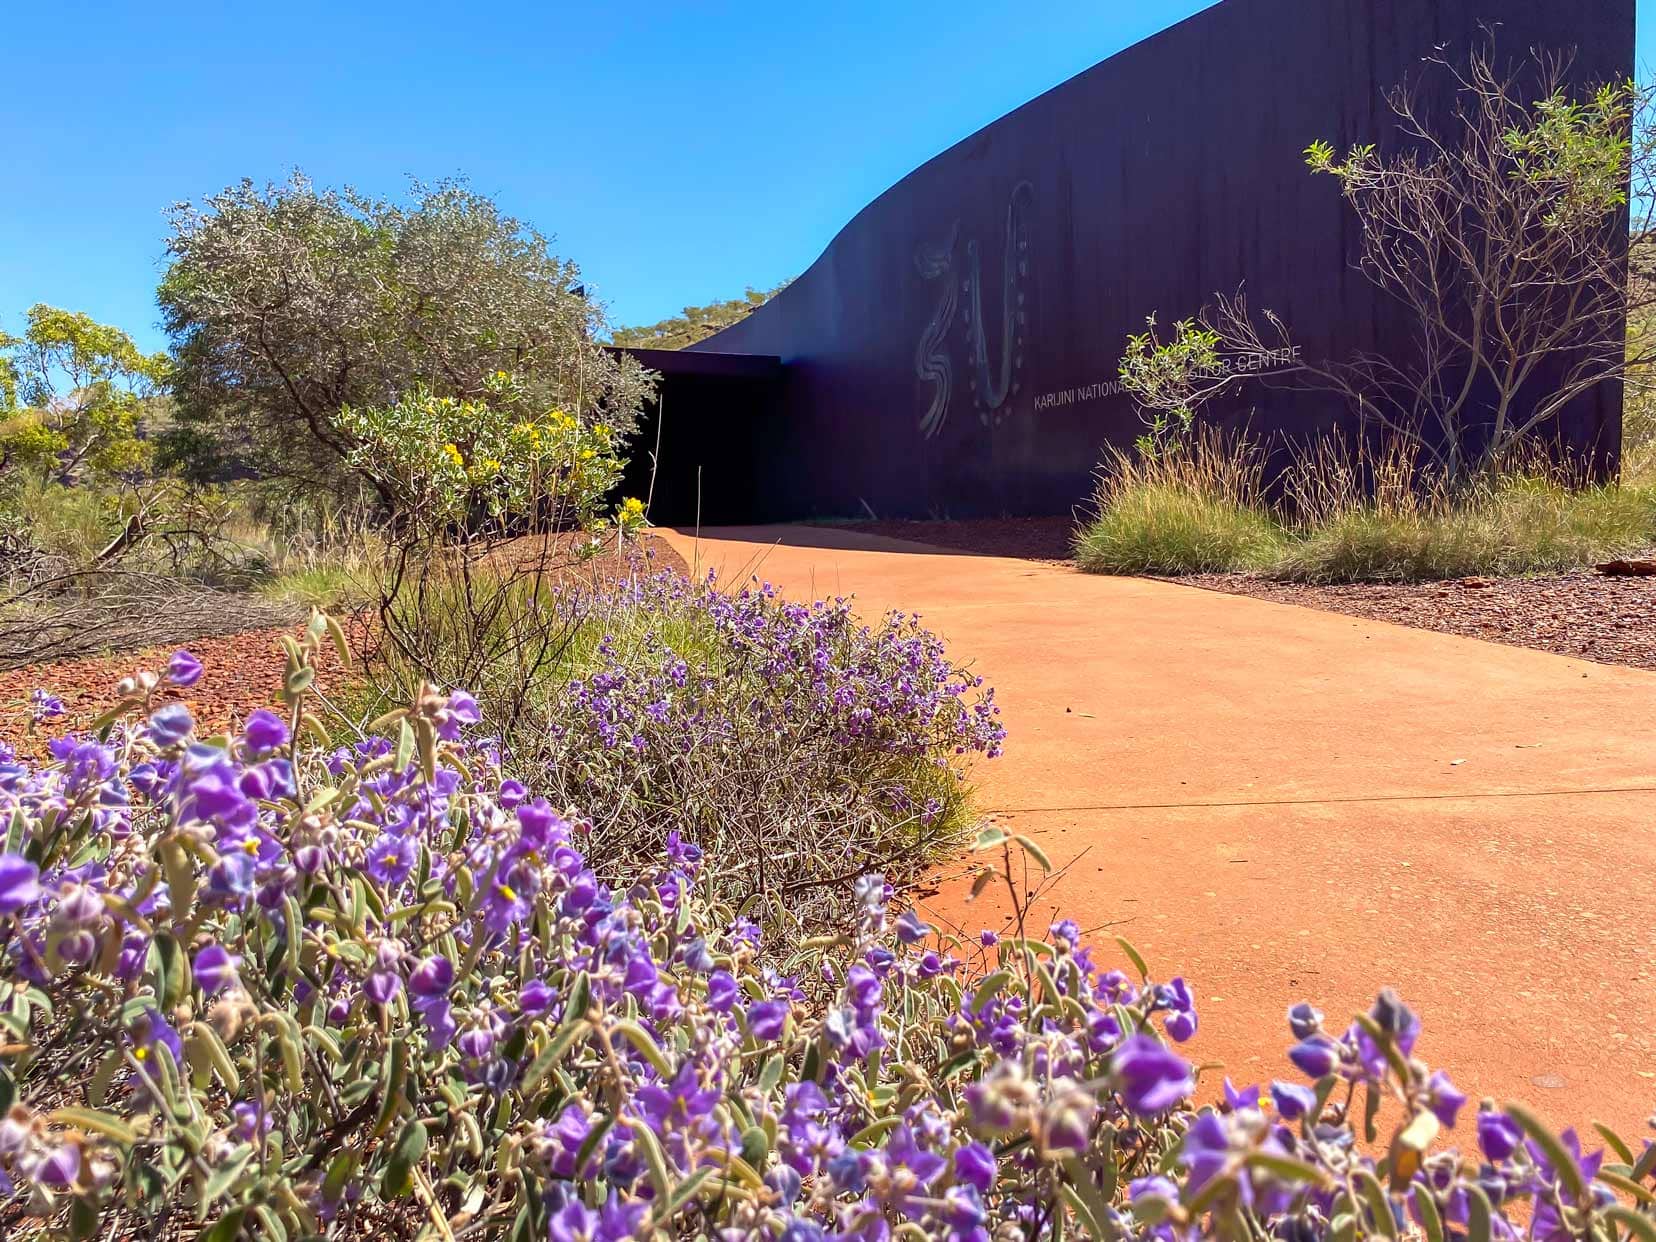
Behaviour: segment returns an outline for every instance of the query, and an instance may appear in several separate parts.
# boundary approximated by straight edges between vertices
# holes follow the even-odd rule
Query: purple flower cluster
[[[635,857],[674,826],[719,856],[721,879],[740,857],[741,893],[811,884],[903,855],[923,867],[930,846],[957,832],[967,762],[1000,754],[1005,735],[991,689],[949,658],[942,642],[914,617],[894,612],[872,627],[857,620],[847,599],[801,605],[783,600],[763,583],[731,594],[670,575],[632,580],[566,603],[591,640],[589,658],[549,704],[548,742],[533,766],[548,775],[555,798],[582,806],[600,830],[586,845],[600,867]],[[752,839],[756,819],[789,837],[760,845]],[[677,795],[666,805],[653,791]]]
[[[503,773],[496,748],[465,733],[479,714],[469,697],[426,687],[382,736],[339,746],[295,746],[287,719],[260,712],[229,738],[208,741],[141,691],[125,718],[94,736],[59,739],[45,764],[0,763],[0,1006],[9,1034],[0,1056],[0,1193],[84,1236],[154,1236],[186,1212],[220,1236],[379,1236],[389,1220],[440,1220],[457,1236],[584,1242],[644,1237],[884,1242],[889,1239],[1395,1237],[1413,1224],[1431,1237],[1646,1238],[1654,1148],[1585,1154],[1573,1135],[1553,1136],[1520,1109],[1479,1111],[1476,1158],[1438,1150],[1437,1134],[1460,1120],[1465,1097],[1414,1056],[1419,1020],[1390,992],[1342,1032],[1307,1005],[1291,1011],[1292,1063],[1308,1078],[1225,1090],[1222,1105],[1196,1110],[1197,1073],[1174,1047],[1198,1032],[1191,988],[1113,970],[1067,919],[1038,939],[1023,928],[958,941],[898,908],[882,875],[852,881],[853,926],[786,951],[764,952],[757,924],[711,891],[715,855],[670,829],[621,882],[597,875],[582,848],[591,826]],[[1353,1094],[1395,1098],[1402,1113],[1386,1145],[1358,1132]]]
[[[602,666],[568,688],[569,719],[557,722],[562,729],[588,729],[604,748],[661,746],[681,751],[737,728],[746,714],[758,729],[797,734],[815,732],[842,749],[925,759],[937,753],[999,755],[1005,736],[991,690],[981,689],[983,681],[950,661],[940,638],[920,626],[918,617],[892,612],[875,628],[857,621],[848,598],[804,604],[782,601],[768,583],[730,594],[715,590],[711,579],[693,587],[675,575],[661,575],[610,587],[609,613],[617,603],[655,623],[634,659],[622,654],[611,636],[596,646]],[[669,629],[688,631],[695,646],[696,668],[660,632]],[[735,680],[738,696],[722,702],[712,692]]]

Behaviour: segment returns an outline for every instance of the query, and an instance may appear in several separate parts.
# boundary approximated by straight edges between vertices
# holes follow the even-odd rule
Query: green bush
[[[1166,484],[1139,484],[1118,492],[1100,517],[1083,531],[1077,542],[1077,559],[1087,572],[1122,574],[1179,574],[1252,570],[1271,566],[1282,552],[1283,536],[1280,527],[1269,515],[1199,489]]]
[[[964,767],[974,755],[998,756],[1004,734],[991,689],[948,657],[941,641],[904,613],[863,625],[846,599],[803,605],[781,600],[767,586],[727,593],[673,574],[650,575],[641,564],[629,580],[593,586],[514,584],[510,610],[495,619],[486,646],[492,659],[476,669],[487,731],[499,739],[506,772],[562,805],[580,805],[595,825],[583,846],[601,874],[616,879],[672,830],[724,860],[710,875],[715,890],[770,926],[792,932],[841,920],[846,890],[830,881],[863,868],[879,869],[899,882],[911,879],[965,837],[972,814]],[[338,704],[347,719],[366,720],[421,694],[421,667],[392,653],[369,663],[370,696]],[[444,648],[443,670],[460,670],[476,644],[442,616],[441,606],[426,610]]]
[[[1534,476],[1509,478],[1479,488],[1464,498],[1410,506],[1358,505],[1312,526],[1286,547],[1272,574],[1283,579],[1310,582],[1408,582],[1475,576],[1503,576],[1561,571],[1640,551],[1650,543],[1656,524],[1656,496],[1646,489],[1600,486],[1573,490],[1553,480]]]
[[[1078,563],[1087,572],[1177,574],[1261,569],[1274,563],[1282,551],[1283,532],[1262,498],[1264,459],[1254,441],[1201,427],[1173,443],[1129,452],[1113,449],[1107,453],[1096,498],[1097,516],[1080,534],[1076,548]]]
[[[1200,430],[1168,452],[1108,454],[1097,499],[1099,516],[1077,538],[1076,559],[1083,570],[1105,573],[1261,572],[1284,580],[1316,583],[1417,581],[1558,572],[1640,553],[1656,542],[1656,489],[1646,486],[1586,483],[1542,454],[1516,455],[1494,475],[1458,489],[1432,479],[1417,453],[1401,443],[1362,444],[1328,436],[1304,450],[1265,486],[1267,460],[1259,444]]]

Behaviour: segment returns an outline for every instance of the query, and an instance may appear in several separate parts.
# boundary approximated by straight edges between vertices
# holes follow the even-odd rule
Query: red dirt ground
[[[54,662],[0,673],[0,735],[26,754],[42,754],[46,738],[84,727],[115,702],[114,685],[123,677],[140,669],[161,670],[180,645],[189,650],[204,664],[204,677],[189,690],[164,689],[159,699],[184,701],[203,730],[216,732],[231,727],[258,708],[275,704],[283,670],[278,639],[284,634],[301,635],[304,625],[296,625],[236,634],[204,637],[184,643]],[[29,696],[39,686],[63,699],[68,714],[36,733],[29,732]],[[686,572],[686,563],[667,542],[649,534],[635,545],[644,554],[648,572]],[[583,563],[569,575],[585,581],[611,579],[633,570],[633,560],[611,554]],[[317,685],[324,693],[343,681],[339,661],[329,645],[319,665]],[[370,633],[366,615],[348,626],[352,653],[360,653]]]
[[[0,735],[14,742],[22,752],[40,753],[46,736],[66,733],[87,725],[117,700],[113,688],[119,679],[142,668],[161,672],[176,645],[59,662],[0,674]],[[302,635],[303,625],[233,635],[206,637],[184,645],[204,664],[204,677],[190,690],[166,689],[159,698],[185,702],[201,729],[214,732],[233,726],[257,708],[275,704],[283,667],[279,643],[282,634]],[[38,686],[62,698],[68,715],[45,727],[46,732],[28,735],[29,695]],[[318,670],[318,686],[324,691],[339,684],[341,668],[330,645],[325,651]],[[357,625],[352,645],[360,645],[363,628]]]

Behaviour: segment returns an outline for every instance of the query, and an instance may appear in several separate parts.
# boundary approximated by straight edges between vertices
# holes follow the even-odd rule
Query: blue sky
[[[164,344],[154,305],[166,206],[248,177],[278,180],[297,165],[319,182],[395,195],[414,176],[464,175],[513,213],[555,236],[620,323],[644,323],[801,272],[853,213],[919,163],[1041,91],[1207,4],[1204,0],[837,0],[830,4],[648,0],[622,5],[506,0],[485,6],[286,3],[273,8],[181,1],[160,7],[127,4],[24,5],[6,18],[10,76],[0,119],[9,184],[0,198],[0,327],[19,329],[26,306],[44,300],[127,328],[149,349]],[[1640,64],[1653,62],[1656,0],[1640,0]]]

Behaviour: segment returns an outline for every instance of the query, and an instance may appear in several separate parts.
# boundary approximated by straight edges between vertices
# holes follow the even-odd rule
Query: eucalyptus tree
[[[599,343],[607,328],[601,307],[586,297],[578,265],[553,253],[549,239],[460,182],[414,183],[406,201],[376,198],[348,189],[321,189],[297,172],[287,182],[260,186],[245,180],[197,203],[179,203],[170,210],[169,265],[158,295],[173,346],[178,419],[167,444],[168,457],[196,475],[248,472],[329,487],[339,484],[358,445],[338,415],[342,408],[392,405],[418,392],[463,400],[482,399],[493,376],[508,372],[540,406],[603,419],[623,437],[632,430],[650,386],[648,372]]]

